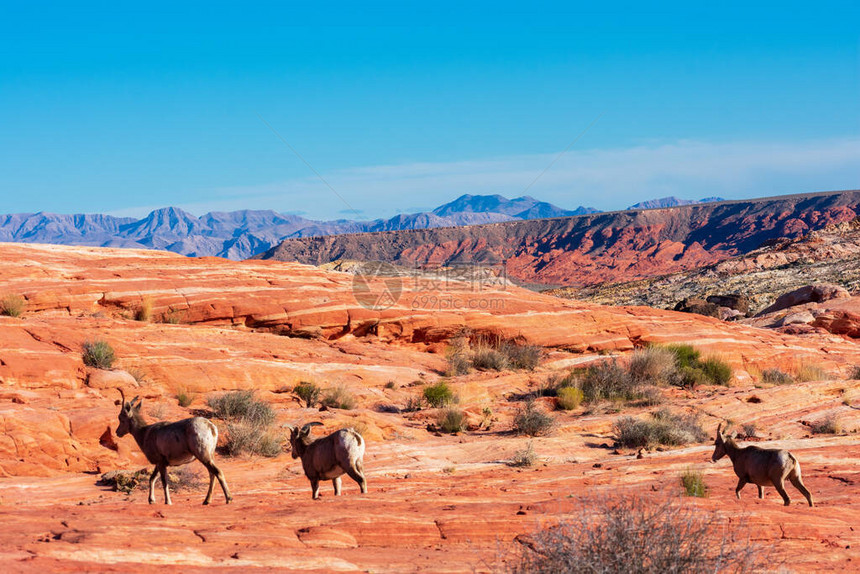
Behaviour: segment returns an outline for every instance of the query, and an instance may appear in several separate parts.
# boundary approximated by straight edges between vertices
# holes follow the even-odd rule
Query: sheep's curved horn
[[[124,407],[126,403],[126,401],[123,390],[120,388],[116,389],[120,392],[122,398],[122,402],[121,407]]]
[[[718,424],[717,433],[719,435],[721,434],[720,431],[722,423],[721,422]]]
[[[295,431],[296,427],[292,425],[286,423],[282,425],[282,428],[287,428],[291,432]]]
[[[318,422],[311,422],[302,426],[301,430],[301,434],[306,434],[310,432],[310,428],[316,426],[324,426],[322,423]]]

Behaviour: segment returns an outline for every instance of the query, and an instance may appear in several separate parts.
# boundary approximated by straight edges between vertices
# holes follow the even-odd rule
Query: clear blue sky
[[[608,210],[660,195],[741,197],[860,187],[860,6],[857,2],[755,3],[663,3],[656,10],[631,3],[422,3],[258,3],[254,9],[233,3],[87,3],[87,7],[37,1],[0,6],[0,213],[37,211],[142,214],[155,207],[175,204],[196,213],[241,208],[272,209],[323,218],[343,216],[350,205],[369,217],[432,207],[465,192],[531,195],[571,208],[584,203]],[[276,129],[345,199],[343,203],[270,130],[257,114]],[[597,122],[530,188],[529,184],[597,117]]]

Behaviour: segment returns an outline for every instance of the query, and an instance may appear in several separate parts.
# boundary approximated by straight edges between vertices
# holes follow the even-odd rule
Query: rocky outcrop
[[[759,312],[760,316],[807,303],[818,303],[832,299],[847,298],[851,296],[849,292],[844,288],[837,285],[825,284],[806,285],[805,286],[780,296],[776,300],[772,305]]]
[[[259,257],[284,261],[294,261],[318,265],[342,259],[383,261],[411,267],[443,266],[454,263],[496,265],[503,268],[508,277],[527,284],[585,286],[652,277],[703,267],[752,251],[766,242],[786,238],[797,238],[830,224],[851,221],[860,214],[860,191],[851,191],[704,204],[663,209],[595,214],[573,217],[454,228],[290,239]]]

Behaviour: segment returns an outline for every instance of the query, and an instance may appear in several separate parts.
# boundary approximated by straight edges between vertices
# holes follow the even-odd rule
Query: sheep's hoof
[[[234,498],[230,497],[226,499],[226,504],[230,504]]]
[[[202,504],[205,505],[209,505],[210,503],[210,501],[208,500],[204,500]]]

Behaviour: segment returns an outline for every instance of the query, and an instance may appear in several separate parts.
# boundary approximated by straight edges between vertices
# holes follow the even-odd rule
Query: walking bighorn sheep
[[[290,439],[292,459],[301,458],[304,471],[312,486],[312,497],[316,500],[319,496],[319,481],[331,479],[336,497],[341,491],[341,476],[345,473],[359,484],[362,493],[367,493],[367,484],[363,472],[363,457],[365,449],[365,441],[359,433],[352,429],[341,429],[323,438],[315,440],[310,438],[310,431],[313,426],[324,426],[318,422],[310,422],[299,428],[287,425],[291,432]]]
[[[122,404],[119,416],[119,424],[116,433],[119,438],[131,433],[140,448],[150,463],[154,464],[155,468],[149,480],[149,504],[155,504],[154,483],[157,475],[160,474],[164,492],[165,504],[172,504],[168,490],[167,467],[187,464],[196,458],[205,466],[209,473],[210,481],[209,488],[203,504],[208,506],[212,496],[215,478],[217,477],[228,504],[232,499],[222,471],[215,465],[213,460],[218,434],[217,427],[210,421],[201,417],[195,417],[173,422],[160,422],[147,425],[140,414],[141,400],[137,396],[130,402],[126,402],[123,391],[119,389],[122,399]]]
[[[732,437],[724,437],[720,431],[721,422],[718,426],[712,462],[716,462],[726,454],[731,459],[735,473],[739,478],[736,490],[736,496],[740,500],[740,491],[749,482],[757,485],[760,499],[764,497],[764,491],[763,487],[772,484],[783,498],[785,506],[790,505],[790,499],[784,487],[784,482],[787,478],[805,497],[810,507],[814,506],[811,494],[802,482],[800,465],[795,456],[785,449],[767,449],[754,446],[739,447]]]

